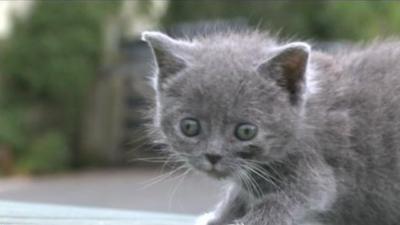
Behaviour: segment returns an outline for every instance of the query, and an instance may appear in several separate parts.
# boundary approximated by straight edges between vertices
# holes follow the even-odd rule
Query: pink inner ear
[[[290,101],[295,104],[299,100],[301,91],[302,85],[305,79],[305,74],[307,65],[308,55],[308,51],[302,47],[298,47],[292,46],[284,49],[270,60],[259,66],[258,70],[261,74],[263,76],[274,79],[277,85],[285,89],[290,95]]]
[[[303,54],[295,54],[295,55],[288,57],[282,64],[283,69],[288,81],[291,82],[295,82],[300,80],[304,78],[303,74],[304,74],[307,62],[307,56]]]
[[[289,58],[286,63],[287,64],[286,66],[291,69],[303,69],[306,62],[305,63],[305,58],[304,56],[296,55]]]

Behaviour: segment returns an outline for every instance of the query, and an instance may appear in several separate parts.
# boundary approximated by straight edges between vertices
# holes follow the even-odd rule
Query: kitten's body
[[[400,220],[400,101],[400,42],[390,42],[377,43],[360,50],[346,51],[332,56],[325,68],[319,69],[317,80],[320,91],[316,94],[310,96],[305,106],[306,121],[313,126],[318,146],[327,164],[334,169],[338,195],[331,209],[327,213],[332,224],[398,224]],[[316,64],[323,65],[316,57]]]
[[[400,108],[400,42],[385,42],[362,49],[356,49],[330,55],[318,52],[310,52],[305,44],[280,44],[270,37],[254,32],[227,33],[196,39],[191,42],[176,41],[158,33],[148,33],[143,36],[153,46],[159,69],[155,85],[157,93],[157,103],[154,128],[159,129],[159,137],[194,167],[215,176],[224,177],[232,182],[232,186],[226,198],[219,206],[208,224],[226,225],[234,222],[249,225],[296,225],[316,223],[328,225],[397,225],[400,217]],[[183,117],[197,117],[205,134],[194,138],[188,138],[181,135],[176,125]],[[234,125],[248,120],[260,127],[256,139],[244,142],[239,141],[232,137]],[[223,155],[222,161],[212,167],[219,173],[210,172],[210,163],[203,160],[203,153]],[[239,158],[240,152],[253,150],[251,157]]]

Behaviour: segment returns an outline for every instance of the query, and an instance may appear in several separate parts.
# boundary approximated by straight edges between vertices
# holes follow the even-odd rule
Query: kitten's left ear
[[[146,31],[142,33],[142,40],[148,42],[150,46],[158,68],[157,79],[155,84],[157,89],[162,90],[165,85],[169,79],[175,75],[187,66],[187,63],[185,59],[186,54],[191,47],[191,43],[174,39],[160,32]]]
[[[311,50],[311,46],[306,43],[302,42],[295,42],[286,45],[278,49],[277,53],[270,59],[260,65],[257,69],[260,75],[264,76],[266,78],[273,79],[280,86],[286,90],[289,94],[291,103],[296,104],[300,100],[301,94],[305,85],[305,76],[307,69],[308,61]]]

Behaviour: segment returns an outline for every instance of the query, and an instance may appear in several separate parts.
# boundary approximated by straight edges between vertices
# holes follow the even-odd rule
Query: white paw
[[[214,218],[215,220],[215,213],[213,212],[208,212],[210,213],[206,213],[202,215],[196,219],[195,225],[207,225],[209,221],[213,220]]]
[[[242,222],[235,222],[231,224],[228,225],[244,225],[244,223]]]

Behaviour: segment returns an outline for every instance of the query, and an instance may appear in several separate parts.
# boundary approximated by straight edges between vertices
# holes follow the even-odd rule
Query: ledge
[[[30,225],[103,225],[194,225],[195,217],[191,215],[184,215],[161,213],[137,211],[89,208],[64,206],[41,204],[24,203],[7,201],[0,201],[0,225],[6,224],[19,225],[29,224]]]

